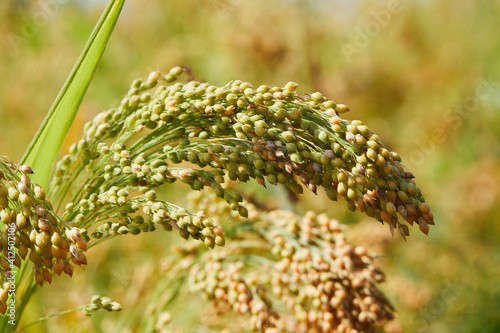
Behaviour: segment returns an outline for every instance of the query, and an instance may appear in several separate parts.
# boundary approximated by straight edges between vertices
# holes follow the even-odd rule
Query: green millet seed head
[[[348,111],[347,106],[325,99],[321,93],[299,94],[295,92],[297,84],[291,82],[282,87],[261,86],[254,90],[249,83],[235,81],[223,88],[199,82],[171,83],[185,70],[178,66],[169,72],[162,81],[158,72],[151,73],[147,80],[135,82],[126,99],[117,109],[96,117],[86,131],[95,133],[73,146],[68,157],[58,164],[57,172],[59,184],[82,165],[102,166],[103,175],[89,177],[88,192],[73,200],[76,204],[67,207],[65,214],[78,224],[93,223],[88,218],[106,209],[121,222],[115,228],[99,229],[105,222],[98,222],[89,240],[109,234],[136,234],[154,229],[153,222],[178,230],[181,237],[200,239],[209,247],[224,244],[224,238],[215,232],[215,226],[205,224],[206,218],[183,220],[182,215],[175,216],[174,209],[161,207],[167,214],[160,213],[153,205],[160,202],[160,192],[156,188],[174,182],[182,182],[197,190],[213,191],[217,197],[226,198],[228,204],[243,217],[252,216],[252,209],[221,186],[227,179],[244,181],[255,179],[260,185],[282,184],[298,194],[304,190],[299,181],[315,194],[318,187],[323,187],[329,198],[335,201],[339,193],[348,200],[348,207],[386,221],[406,234],[405,228],[395,224],[401,216],[405,221],[417,221],[421,230],[428,231],[428,225],[433,223],[432,213],[415,185],[410,181],[398,155],[385,149],[379,138],[363,122],[344,120],[338,115]],[[38,203],[46,197],[36,185],[28,183],[29,178],[21,179],[22,172],[17,171],[17,176],[12,179],[14,186],[3,183],[8,192],[0,196],[0,206],[7,207],[11,201],[29,211],[40,206],[50,215],[47,205]],[[20,229],[37,227],[40,232],[40,218],[31,221],[28,213],[23,219],[16,214],[14,219]],[[151,90],[147,82],[157,82],[159,86]],[[6,179],[9,168],[0,168]],[[113,192],[106,192],[112,184],[117,185]],[[98,193],[92,202],[89,197],[92,192]],[[383,198],[377,195],[379,190],[384,191]],[[53,239],[50,224],[47,230]],[[113,129],[115,139],[109,134]],[[43,219],[41,226],[47,229]],[[141,131],[135,131],[140,125]]]
[[[314,328],[320,318],[328,319],[329,326],[324,330],[329,331],[336,329],[340,322],[334,323],[333,318],[346,318],[342,322],[351,325],[360,325],[355,316],[348,318],[340,306],[341,302],[358,313],[362,312],[374,315],[369,308],[372,304],[378,306],[376,312],[380,320],[391,320],[393,308],[377,291],[375,283],[383,281],[384,277],[372,263],[372,259],[366,250],[358,247],[354,249],[348,244],[332,236],[341,236],[338,222],[325,217],[307,213],[304,218],[296,217],[290,213],[271,212],[268,218],[261,216],[272,228],[267,239],[279,261],[272,265],[264,268],[266,272],[253,277],[243,273],[245,264],[231,261],[228,256],[206,256],[203,260],[205,266],[193,265],[189,279],[194,283],[188,283],[194,292],[202,292],[217,302],[224,302],[235,311],[239,313],[248,311],[252,313],[262,315],[266,313],[261,306],[252,309],[254,302],[249,302],[257,294],[262,299],[266,299],[266,288],[260,285],[272,282],[272,289],[275,297],[297,297],[294,302],[288,302],[291,312],[298,318],[314,318],[310,323]],[[307,244],[308,239],[322,239],[320,252],[310,251]],[[300,245],[296,244],[294,237],[299,237],[305,242]],[[296,279],[291,284],[294,274],[303,274],[300,279]],[[348,279],[338,282],[336,277],[345,275]],[[405,227],[397,226],[400,233],[406,234]],[[362,326],[365,331],[373,330],[372,326]],[[359,303],[366,300],[366,307]],[[295,228],[283,228],[293,224]],[[242,310],[242,304],[249,307]],[[301,291],[308,289],[307,294]],[[281,230],[274,234],[273,230]],[[318,232],[310,232],[314,230],[322,230]],[[332,306],[321,306],[327,304]]]

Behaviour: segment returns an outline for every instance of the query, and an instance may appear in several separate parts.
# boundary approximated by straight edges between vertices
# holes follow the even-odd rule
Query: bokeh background
[[[188,65],[197,79],[221,85],[235,78],[255,84],[282,85],[289,81],[299,82],[299,92],[319,91],[329,98],[348,105],[352,111],[344,116],[349,119],[361,119],[378,134],[390,149],[399,152],[405,165],[413,172],[435,214],[436,224],[427,237],[414,229],[406,244],[400,237],[392,238],[386,227],[345,210],[342,204],[329,202],[325,196],[306,195],[296,206],[298,212],[313,208],[349,224],[348,240],[382,254],[380,263],[388,278],[382,288],[398,311],[397,320],[386,327],[386,332],[500,332],[500,39],[498,35],[499,2],[486,0],[471,1],[461,0],[415,1],[403,0],[372,1],[254,0],[202,0],[196,1],[128,0],[107,50],[63,149],[80,137],[82,125],[100,111],[117,105],[133,79],[146,76],[152,70],[166,70],[177,65]],[[105,6],[105,1],[41,0],[1,0],[0,8],[0,153],[19,161],[52,103]],[[123,312],[98,314],[87,320],[80,312],[61,316],[26,330],[34,332],[140,332],[139,323],[150,314],[155,282],[161,279],[163,258],[168,257],[173,239],[160,232],[135,237],[117,238],[89,252],[89,267],[77,269],[73,278],[56,278],[52,285],[41,289],[26,313],[24,324],[46,315],[85,304],[95,292],[121,302],[124,308]],[[185,299],[175,305],[178,309],[172,323],[189,320],[189,311],[199,306],[194,299]]]

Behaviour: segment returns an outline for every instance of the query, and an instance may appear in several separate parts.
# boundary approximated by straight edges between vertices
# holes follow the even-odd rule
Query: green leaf
[[[93,31],[84,49],[52,106],[42,124],[28,148],[22,160],[22,164],[28,164],[35,170],[35,174],[30,178],[43,187],[47,185],[52,167],[65,137],[76,115],[108,42],[119,16],[125,0],[111,0]]]

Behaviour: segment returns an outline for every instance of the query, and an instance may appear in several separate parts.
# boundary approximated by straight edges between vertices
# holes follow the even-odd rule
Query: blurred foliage
[[[500,45],[497,32],[500,3],[493,1],[359,1],[355,2],[207,0],[197,1],[149,1],[129,0],[66,142],[71,143],[80,137],[83,123],[102,110],[118,104],[132,79],[145,76],[152,70],[167,70],[176,65],[189,65],[195,78],[221,84],[236,78],[257,84],[282,85],[289,81],[299,82],[299,91],[320,91],[327,97],[348,105],[352,111],[346,118],[361,119],[392,149],[400,153],[406,166],[413,171],[435,214],[436,224],[427,238],[415,232],[406,244],[399,238],[392,239],[386,228],[362,221],[363,215],[351,213],[321,196],[307,195],[294,209],[301,211],[311,207],[346,222],[358,222],[349,229],[350,240],[385,255],[380,263],[389,278],[384,290],[398,310],[397,321],[387,328],[387,332],[498,332],[500,328],[500,214],[498,208],[500,201]],[[1,154],[19,160],[58,92],[99,16],[105,3],[94,2],[84,5],[77,2],[37,1],[12,1],[0,2],[0,108]],[[72,313],[29,328],[27,332],[57,331],[88,332],[134,332],[145,314],[151,314],[156,282],[162,279],[161,262],[169,253],[173,240],[166,234],[157,233],[112,241],[89,251],[89,266],[76,271],[73,278],[56,278],[52,286],[41,289],[24,319],[25,324],[45,315],[85,304],[96,292],[118,301],[125,307],[121,313],[100,313],[82,322],[83,313]],[[196,301],[184,298],[171,305],[172,325],[189,319],[189,310]],[[381,18],[380,13],[388,10],[389,3],[399,4],[399,11]],[[344,52],[350,45],[357,49],[347,57]],[[164,195],[183,200],[178,192]],[[245,187],[250,193],[256,187]]]

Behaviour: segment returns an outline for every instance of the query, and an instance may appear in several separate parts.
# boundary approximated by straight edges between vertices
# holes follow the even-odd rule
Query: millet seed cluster
[[[309,211],[302,217],[288,211],[276,210],[264,213],[248,203],[251,224],[236,232],[228,228],[229,232],[235,236],[229,240],[232,246],[222,250],[211,251],[201,256],[201,263],[192,265],[188,284],[192,292],[204,294],[224,311],[224,303],[235,313],[250,316],[250,323],[256,332],[376,332],[387,322],[394,318],[394,310],[391,304],[377,288],[377,284],[384,281],[385,277],[375,263],[374,256],[362,247],[355,247],[345,241],[340,222]],[[205,195],[194,198],[195,205],[205,209],[214,219],[231,220],[235,217],[227,211],[226,206]],[[239,241],[247,244],[246,248],[237,246]],[[188,255],[194,252],[190,249],[181,253]],[[256,263],[255,254],[261,257]],[[284,311],[283,306],[289,309]]]
[[[71,276],[73,272],[73,266],[70,261],[76,265],[85,265],[87,261],[83,252],[87,250],[86,231],[63,221],[56,215],[49,200],[45,196],[45,190],[32,182],[28,176],[34,172],[28,165],[19,165],[0,155],[0,218],[2,223],[0,233],[1,242],[0,269],[1,286],[0,291],[0,312],[4,314],[7,308],[6,302],[8,298],[11,285],[10,278],[15,276],[23,261],[28,260],[33,264],[34,279],[37,284],[41,285],[45,282],[52,283],[52,272],[59,275],[63,272]]]
[[[416,222],[422,232],[427,233],[433,221],[433,215],[420,190],[414,183],[412,174],[404,169],[399,155],[386,149],[379,137],[360,121],[350,121],[340,118],[339,114],[349,111],[346,106],[326,99],[320,93],[300,94],[295,92],[296,84],[290,82],[283,87],[261,86],[255,89],[249,83],[236,80],[222,87],[194,81],[184,83],[174,82],[184,69],[177,67],[164,76],[155,71],[144,81],[137,79],[118,108],[102,112],[86,125],[82,140],[72,146],[69,154],[58,163],[56,176],[50,188],[55,197],[60,197],[72,187],[76,189],[63,219],[85,223],[83,227],[98,226],[90,237],[98,239],[105,235],[136,233],[153,230],[160,224],[168,230],[177,229],[181,236],[201,239],[210,247],[224,244],[222,228],[212,225],[211,219],[205,219],[168,203],[156,199],[155,187],[181,180],[196,191],[209,187],[233,209],[243,216],[249,215],[238,192],[228,190],[222,185],[229,180],[245,182],[253,178],[263,186],[283,184],[296,193],[302,193],[304,187],[316,193],[321,186],[332,201],[342,196],[351,210],[359,210],[396,230],[404,237],[409,234],[408,224]]]

